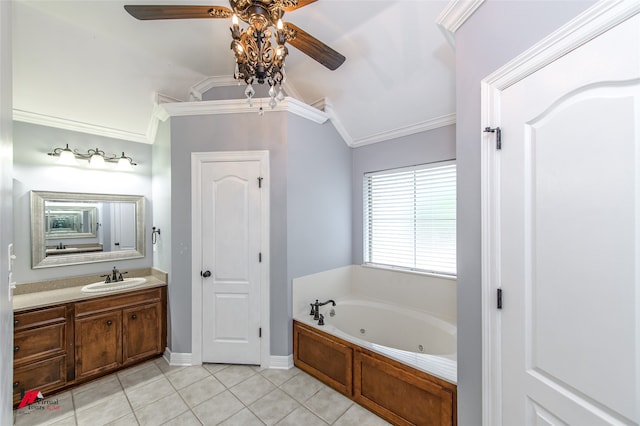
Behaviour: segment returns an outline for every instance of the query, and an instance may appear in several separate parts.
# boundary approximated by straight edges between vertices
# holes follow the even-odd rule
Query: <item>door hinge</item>
[[[260,326],[259,330],[259,334],[258,332],[259,335],[259,338],[263,337],[262,336],[262,329]]]
[[[497,292],[497,309],[502,309],[503,305],[502,289],[498,287]]]
[[[494,128],[486,127],[485,128],[483,132],[486,133],[496,133],[496,148],[497,150],[501,150],[501,128],[499,127]]]
[[[260,189],[262,187],[262,183],[263,177],[259,177],[257,178],[258,180],[258,184]]]
[[[262,253],[260,252],[258,258],[260,264],[262,261]]]

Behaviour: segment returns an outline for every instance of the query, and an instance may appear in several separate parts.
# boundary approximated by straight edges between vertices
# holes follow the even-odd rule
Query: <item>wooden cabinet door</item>
[[[117,368],[122,365],[122,310],[115,310],[78,319],[75,322],[76,379],[81,379],[99,374],[103,372]]]
[[[162,351],[161,342],[161,307],[160,302],[146,305],[123,309],[123,359],[125,364],[131,363],[143,358],[157,354]]]

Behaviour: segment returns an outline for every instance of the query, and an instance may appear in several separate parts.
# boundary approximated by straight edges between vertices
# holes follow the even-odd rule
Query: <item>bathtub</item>
[[[455,325],[426,313],[400,306],[371,300],[346,298],[336,300],[336,306],[326,305],[319,309],[324,316],[325,325],[319,326],[308,311],[295,316],[296,320],[364,348],[388,357],[407,365],[455,384],[457,380],[456,343],[457,329]]]

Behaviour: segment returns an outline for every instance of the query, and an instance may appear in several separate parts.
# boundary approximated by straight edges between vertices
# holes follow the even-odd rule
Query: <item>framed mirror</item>
[[[144,196],[126,195],[31,191],[31,244],[33,269],[49,267],[138,258],[145,257],[145,209]]]

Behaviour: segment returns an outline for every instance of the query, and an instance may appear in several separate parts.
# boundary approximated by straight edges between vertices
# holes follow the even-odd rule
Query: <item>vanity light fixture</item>
[[[116,170],[121,171],[131,171],[133,166],[137,165],[131,157],[126,156],[123,151],[120,157],[115,154],[107,154],[98,148],[93,149],[89,149],[86,153],[78,152],[78,150],[71,150],[68,144],[66,144],[65,148],[56,148],[47,155],[58,157],[58,163],[64,165],[78,165],[77,159],[88,160],[90,167],[98,169],[106,167],[106,163],[116,163]]]

